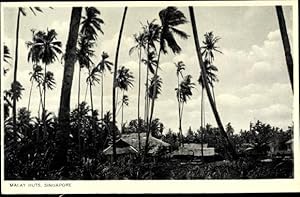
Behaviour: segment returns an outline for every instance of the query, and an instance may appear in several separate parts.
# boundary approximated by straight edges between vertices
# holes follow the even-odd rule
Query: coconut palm
[[[121,117],[121,134],[122,132],[123,118],[123,114],[124,104],[127,105],[128,105],[128,96],[124,94],[125,91],[128,91],[128,89],[133,87],[133,79],[134,79],[133,75],[127,67],[126,69],[123,65],[118,71],[117,75],[117,79],[116,84],[117,82],[117,87],[124,93],[123,94],[121,101],[122,116]]]
[[[145,112],[144,118],[148,123],[149,121],[149,110],[150,100],[148,96],[147,97],[149,90],[149,71],[153,74],[155,73],[154,68],[157,64],[157,56],[156,43],[159,43],[160,33],[160,26],[154,22],[156,22],[155,18],[154,20],[150,21],[152,22],[147,21],[147,25],[143,25],[144,42],[146,43],[146,54],[147,58],[142,60],[142,61],[146,66],[146,79],[145,87],[146,85],[145,92],[145,108],[144,112]]]
[[[27,109],[29,112],[31,98],[33,85],[35,81],[37,83],[39,88],[39,92],[41,93],[41,89],[40,85],[41,85],[44,79],[43,79],[44,77],[42,71],[43,70],[41,66],[37,64],[33,65],[33,71],[29,73],[30,77],[31,85],[29,94],[28,105]],[[39,98],[42,99],[42,97]]]
[[[206,70],[204,65],[201,52],[200,53],[201,47],[199,41],[196,23],[195,19],[194,10],[192,6],[189,6],[189,10],[191,21],[194,38],[195,45],[197,54],[197,56],[200,68],[203,74],[203,81],[204,87],[206,90],[206,91],[211,107],[217,123],[219,127],[221,135],[222,135],[226,143],[226,145],[229,150],[227,153],[228,153],[228,157],[231,158],[236,156],[235,150],[229,139],[228,135],[226,133],[219,115],[215,104],[214,103],[209,87],[207,80],[206,74]]]
[[[181,124],[181,108],[180,95],[179,97],[180,93],[180,82],[179,77],[180,75],[183,79],[183,76],[182,71],[185,70],[185,66],[187,66],[182,62],[184,61],[180,61],[177,63],[175,63],[176,68],[177,84],[177,88],[175,89],[176,93],[177,100],[178,104],[178,108],[179,124],[179,130],[181,137],[181,143],[182,141],[182,137],[183,137],[182,133]]]
[[[191,98],[192,94],[192,89],[193,89],[195,84],[191,82],[192,75],[188,75],[184,77],[182,82],[179,84],[178,88],[175,89],[177,97],[179,108],[179,131],[181,136],[181,140],[183,140],[182,127],[182,122],[184,105],[187,101],[187,100]],[[181,141],[182,143],[183,146],[183,141]]]
[[[97,68],[100,73],[101,73],[101,119],[103,119],[103,104],[104,90],[103,92],[104,86],[104,74],[107,69],[110,73],[111,72],[113,64],[108,60],[109,56],[106,52],[102,52],[101,58],[102,58],[100,62],[98,63]]]
[[[292,57],[291,52],[288,35],[286,27],[285,20],[283,12],[282,6],[275,6],[279,24],[281,36],[285,53],[286,60],[289,77],[292,89],[293,92],[293,61]]]
[[[124,109],[124,105],[127,106],[129,105],[129,101],[128,96],[124,94],[124,93],[123,91],[123,96],[120,102],[121,102],[121,107],[120,105],[121,113],[121,134],[123,131],[123,121]]]
[[[206,60],[210,63],[212,63],[214,60],[214,51],[221,53],[223,53],[219,50],[217,49],[220,47],[216,46],[216,44],[221,38],[217,36],[214,36],[213,32],[211,31],[212,32],[208,32],[204,34],[205,40],[204,39],[203,43],[205,45],[200,48],[205,50],[202,53],[204,60]]]
[[[100,31],[103,35],[104,33],[101,28],[101,25],[104,24],[104,21],[99,17],[101,13],[100,12],[97,8],[93,7],[86,7],[85,10],[86,16],[82,16],[83,20],[81,23],[82,27],[81,28],[80,33],[88,37],[90,38],[88,39],[96,40],[97,38],[97,31]]]
[[[112,129],[113,139],[113,159],[115,162],[117,158],[116,151],[116,144],[115,146],[116,138],[116,132],[115,128],[116,122],[116,89],[117,85],[116,81],[117,77],[118,64],[119,52],[120,46],[123,30],[125,20],[127,11],[127,6],[125,6],[122,19],[121,25],[119,33],[118,41],[116,51],[115,60],[114,71],[113,80],[113,84],[112,103],[112,107],[113,113],[112,111],[113,117],[113,125],[114,125]]]
[[[19,39],[19,35],[20,23],[21,15],[23,16],[27,16],[26,9],[22,7],[19,7],[18,10],[17,17],[16,32],[16,36],[15,55],[14,70],[13,83],[17,83],[17,79],[18,63],[18,53]],[[14,130],[15,132],[16,118],[17,112],[16,101],[18,100],[14,99],[13,100],[13,122]],[[34,15],[36,15],[36,12],[34,11],[43,12],[40,7],[29,7],[29,8]],[[15,96],[14,98],[16,98]]]
[[[90,93],[91,109],[92,114],[94,110],[93,103],[93,97],[92,86],[96,85],[96,83],[100,84],[100,77],[101,77],[97,68],[98,67],[91,68],[91,65],[88,69],[89,73],[87,79],[86,78],[86,83],[87,83],[90,89]]]
[[[174,35],[176,35],[183,39],[187,39],[188,35],[184,32],[182,30],[175,28],[179,25],[181,25],[187,23],[186,17],[184,16],[183,12],[182,12],[175,7],[167,7],[159,12],[159,15],[161,23],[160,37],[159,42],[158,60],[158,64],[159,66],[160,56],[162,51],[165,55],[167,52],[167,46],[171,49],[174,54],[177,54],[181,52],[181,48],[176,41]],[[145,154],[144,156],[145,158],[148,150],[149,134],[150,136],[150,128],[148,124],[148,128],[145,146]],[[149,122],[153,121],[152,120],[154,110],[155,100],[156,99],[152,99],[151,107],[150,116]],[[157,65],[155,72],[154,77],[158,77],[158,67]],[[154,87],[154,96],[157,89],[157,88]],[[155,85],[157,84],[156,82]]]
[[[142,49],[145,49],[145,38],[144,40],[145,35],[144,33],[140,33],[138,34],[134,34],[134,38],[136,45],[132,47],[129,51],[129,55],[131,55],[132,54],[134,50],[138,50],[138,65],[139,69],[138,74],[138,93],[137,98],[138,96],[137,110],[137,114],[138,126],[136,130],[137,130],[138,136],[139,146],[139,150],[141,150],[140,133],[140,121],[139,123],[140,117],[140,104],[141,80],[141,69],[142,53]]]
[[[47,66],[53,63],[57,60],[58,60],[58,55],[62,53],[61,48],[62,44],[60,41],[56,40],[57,34],[55,30],[51,29],[52,30],[47,30],[47,32],[42,31],[34,32],[34,29],[33,32],[33,41],[31,41],[27,42],[27,45],[30,50],[29,49],[28,57],[28,61],[32,61],[33,63],[37,63],[41,61],[41,62],[45,64],[44,73],[45,79],[44,77],[43,88],[43,103],[44,108],[43,112],[44,114],[46,107],[46,82],[47,70]]]
[[[79,65],[79,70],[78,75],[79,73],[78,80],[78,95],[77,106],[79,106],[80,102],[80,95],[81,77],[81,71],[84,67],[88,69],[93,63],[91,59],[94,55],[94,50],[92,50],[93,46],[94,46],[95,42],[84,35],[80,35],[79,38],[78,44],[78,48],[76,50],[76,54]],[[88,87],[88,84],[87,85]]]

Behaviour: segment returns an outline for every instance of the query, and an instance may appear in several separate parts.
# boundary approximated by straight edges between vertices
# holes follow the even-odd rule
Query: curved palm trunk
[[[149,81],[148,83],[149,79],[149,55],[148,57],[149,53],[149,44],[147,44],[147,61],[146,70],[147,68],[146,73],[146,83],[145,98],[145,112],[144,110],[145,115],[144,115],[145,117],[144,118],[147,124],[148,124],[149,120],[148,121],[149,117],[149,99],[150,99],[148,95],[149,87]]]
[[[118,63],[118,59],[120,46],[122,35],[125,20],[127,9],[127,5],[124,9],[121,25],[119,35],[116,51],[115,62],[114,72],[113,81],[113,93],[112,97],[113,121],[113,125],[116,125],[116,88],[116,78]],[[111,129],[113,129],[113,161],[115,161],[117,160],[116,147],[116,143],[115,145],[116,139],[116,134],[115,127]]]
[[[287,32],[284,15],[283,12],[282,6],[275,6],[279,24],[281,36],[284,48],[287,67],[289,75],[290,82],[291,84],[292,90],[293,92],[293,61],[292,57],[291,52],[288,35]]]
[[[17,81],[17,77],[18,61],[18,51],[19,35],[20,18],[21,10],[20,12],[20,8],[18,8],[17,21],[16,34],[16,38],[15,55],[15,59],[14,76],[13,83],[14,85]],[[17,109],[16,105],[17,103],[15,95],[13,98],[13,129],[15,133],[17,132],[16,123],[16,116],[17,112],[16,107]]]
[[[203,79],[204,85],[204,87],[206,90],[207,95],[213,112],[217,123],[219,127],[221,135],[222,135],[225,140],[226,144],[226,147],[229,149],[227,153],[227,156],[231,159],[236,157],[236,153],[234,148],[224,128],[217,110],[212,97],[208,84],[207,80],[205,67],[202,59],[200,43],[199,44],[197,29],[195,20],[194,11],[192,6],[189,6],[189,10],[190,14],[192,27],[194,38],[195,45],[198,59],[201,71],[202,71],[204,80]]]
[[[33,81],[31,81],[31,85],[29,94],[28,105],[27,110],[29,111],[31,99],[32,91],[33,85]]]
[[[141,86],[141,46],[139,49],[139,69],[138,73],[139,71],[138,78],[138,104],[137,117],[138,123],[137,127],[138,139],[138,147],[140,152],[141,148],[140,135],[140,102]]]

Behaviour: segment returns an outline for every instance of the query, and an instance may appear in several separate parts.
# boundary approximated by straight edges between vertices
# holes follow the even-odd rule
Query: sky
[[[224,125],[230,122],[236,132],[249,128],[249,123],[259,120],[284,129],[292,125],[293,97],[289,81],[276,13],[273,6],[234,6],[230,7],[194,7],[198,30],[198,34],[202,41],[206,32],[213,31],[215,35],[221,37],[218,45],[223,54],[216,53],[214,63],[219,70],[217,74],[219,82],[215,84],[215,91],[217,107]],[[200,127],[200,112],[201,88],[197,82],[200,71],[193,39],[191,23],[177,27],[191,35],[187,40],[181,40],[177,37],[178,42],[182,49],[182,54],[174,55],[171,51],[161,57],[159,74],[163,81],[162,92],[155,104],[154,116],[158,118],[163,122],[166,132],[170,127],[174,132],[178,132],[178,119],[177,102],[175,91],[177,81],[175,63],[182,60],[186,65],[185,75],[189,74],[193,76],[192,80],[197,84],[190,99],[185,106],[182,126],[184,134],[190,126],[194,131]],[[32,69],[32,63],[27,61],[28,50],[24,42],[32,40],[31,29],[40,30],[55,29],[58,34],[57,39],[62,42],[64,52],[68,34],[71,11],[70,7],[49,9],[45,7],[42,12],[35,16],[27,9],[27,17],[21,17],[20,25],[18,75],[18,79],[25,88],[22,100],[18,102],[18,107],[27,107],[30,86],[29,73]],[[134,87],[125,93],[129,96],[129,106],[124,109],[124,123],[137,118],[138,62],[138,57],[136,53],[129,56],[128,50],[134,45],[133,34],[141,31],[141,25],[154,19],[160,24],[158,12],[166,7],[129,7],[126,17],[119,58],[119,66],[125,66],[131,70],[135,78]],[[114,62],[114,57],[121,20],[124,8],[112,7],[97,7],[101,13],[101,17],[105,23],[102,27],[104,35],[99,34],[95,51],[94,63],[98,63],[101,58],[102,51],[108,52],[110,61]],[[60,60],[46,68],[52,71],[56,80],[56,89],[47,92],[46,108],[57,114],[59,105],[63,72],[63,65]],[[3,41],[9,48],[14,57],[15,36],[17,15],[17,8],[4,8]],[[104,111],[112,110],[112,74],[106,72],[104,80]],[[78,65],[76,62],[71,95],[71,110],[77,105]],[[284,12],[290,40],[292,42],[292,7],[286,6]],[[205,97],[205,122],[217,126],[207,98]],[[33,88],[31,106],[32,115],[37,115],[39,99],[38,88]],[[100,84],[93,87],[93,97],[95,109],[100,110]],[[12,81],[13,71],[13,59],[10,65],[4,66],[12,68],[3,79],[3,88],[8,89]],[[83,102],[85,95],[87,70],[83,71],[81,89],[81,99]],[[144,86],[142,86],[141,109],[143,118],[144,104]],[[190,22],[190,16],[186,7],[178,7],[185,15]],[[145,83],[145,66],[143,66],[142,82]],[[117,118],[119,126],[121,118],[120,113]],[[90,104],[88,96],[86,101]]]

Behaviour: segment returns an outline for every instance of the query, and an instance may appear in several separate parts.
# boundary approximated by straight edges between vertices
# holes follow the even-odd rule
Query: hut
[[[183,144],[183,146],[179,147],[178,150],[176,150],[171,153],[171,157],[177,159],[188,159],[201,158],[202,156],[202,146],[201,144],[193,143],[189,143],[187,144]],[[207,144],[203,144],[203,156],[207,158],[212,158],[216,156],[215,149],[214,147],[208,147],[208,145]]]

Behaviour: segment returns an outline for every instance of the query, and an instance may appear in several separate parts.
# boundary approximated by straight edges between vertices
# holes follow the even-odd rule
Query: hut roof
[[[122,134],[121,139],[123,140],[137,149],[139,148],[139,144],[138,133],[132,133],[128,134]],[[169,147],[170,145],[170,144],[163,141],[150,135],[149,138],[149,144],[150,152],[149,150],[150,154],[152,149],[157,149],[157,147]],[[141,146],[143,147],[145,146],[146,138],[146,133],[140,133]]]
[[[178,155],[191,155],[198,157],[202,156],[202,149],[201,144],[191,143],[189,144],[184,144],[184,146],[183,147],[179,147],[179,149],[174,151],[172,154],[173,156]],[[215,154],[215,148],[213,147],[207,147],[207,144],[203,144],[203,156],[214,156]]]
[[[116,145],[116,152],[118,155],[125,154],[134,154],[138,152],[135,148],[123,140],[122,139],[118,139],[120,140],[117,140]],[[106,148],[103,152],[105,155],[112,155],[113,153],[113,147],[111,144],[110,146]]]

